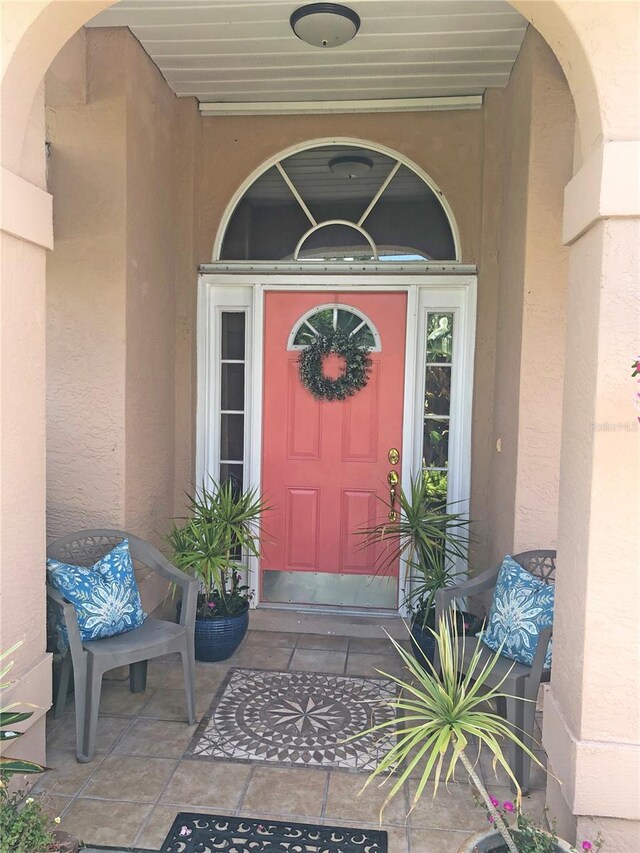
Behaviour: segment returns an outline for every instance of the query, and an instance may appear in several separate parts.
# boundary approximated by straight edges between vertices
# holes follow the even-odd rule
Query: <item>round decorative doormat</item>
[[[386,731],[361,736],[345,744],[347,738],[394,718],[394,710],[386,703],[398,693],[395,683],[387,679],[298,672],[279,672],[233,668],[195,734],[186,754],[189,758],[280,763],[286,765],[371,771],[394,744],[394,736]]]

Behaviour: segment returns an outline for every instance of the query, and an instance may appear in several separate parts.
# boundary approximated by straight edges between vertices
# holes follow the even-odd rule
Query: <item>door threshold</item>
[[[396,640],[405,640],[409,637],[407,624],[397,612],[388,610],[375,611],[364,609],[278,604],[260,604],[257,608],[251,611],[250,618],[251,629],[273,632],[315,634],[320,634],[370,639],[383,639],[386,632]]]

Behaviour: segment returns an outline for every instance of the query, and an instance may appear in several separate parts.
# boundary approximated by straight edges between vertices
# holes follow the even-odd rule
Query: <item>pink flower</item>
[[[192,834],[192,830],[186,826],[182,826],[180,830],[179,835],[182,837],[187,837],[191,835]]]
[[[494,821],[494,819],[493,815],[489,814],[487,816],[487,820],[491,823],[495,822]]]
[[[210,609],[212,609],[216,607],[215,603],[213,602],[208,602],[207,605]]]
[[[493,806],[497,808],[500,804],[500,801],[496,798],[492,796],[491,795],[490,800]]]
[[[514,804],[510,801],[505,801],[503,804],[503,808],[508,812],[512,813],[515,809]]]
[[[584,840],[582,843],[582,848],[584,851],[588,851],[592,850],[592,844],[589,840]]]

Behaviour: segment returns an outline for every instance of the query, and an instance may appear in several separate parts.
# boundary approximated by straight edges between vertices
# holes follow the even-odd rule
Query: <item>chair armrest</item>
[[[181,588],[183,595],[187,592],[190,584],[197,583],[194,579],[174,566],[156,547],[134,535],[127,534],[130,544],[130,548],[133,559],[139,561],[165,579]]]
[[[535,655],[531,667],[531,673],[529,677],[529,682],[531,686],[531,692],[532,698],[534,693],[537,695],[537,689],[542,679],[542,675],[545,668],[544,664],[548,647],[553,633],[553,628],[551,626],[541,630],[538,636],[538,641]]]
[[[64,622],[67,633],[69,643],[69,647],[74,663],[79,662],[84,654],[85,654],[80,633],[76,611],[72,603],[64,599],[62,595],[49,584],[47,584],[47,595],[62,612]]]
[[[130,535],[129,540],[133,558],[138,560],[174,585],[181,589],[182,601],[180,612],[179,624],[186,627],[188,633],[194,633],[198,593],[200,585],[198,580],[188,575],[177,568],[154,546],[138,537]]]
[[[461,583],[438,590],[435,597],[436,605],[436,626],[445,610],[449,608],[455,599],[487,591],[493,589],[495,586],[500,569],[500,566],[495,566]]]

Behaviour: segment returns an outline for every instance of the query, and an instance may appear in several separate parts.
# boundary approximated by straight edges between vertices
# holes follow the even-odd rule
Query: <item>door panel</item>
[[[322,588],[329,574],[338,577],[375,575],[375,552],[360,550],[356,529],[386,516],[388,496],[387,474],[392,466],[400,473],[401,465],[389,466],[388,450],[395,446],[401,453],[406,316],[406,293],[335,292],[269,292],[265,295],[263,462],[262,482],[265,495],[273,509],[266,518],[261,572],[318,572],[317,578],[308,577],[309,601],[319,600],[312,587]],[[381,352],[371,352],[373,367],[367,386],[345,401],[317,401],[302,384],[298,374],[298,351],[287,351],[288,336],[301,316],[315,307],[329,303],[351,306],[367,316],[380,334]],[[345,605],[361,603],[361,593],[352,582],[342,584]],[[324,371],[334,377],[340,369],[339,359],[328,359]],[[397,566],[389,570],[395,581],[394,598],[397,594]],[[269,589],[278,583],[271,577]]]

